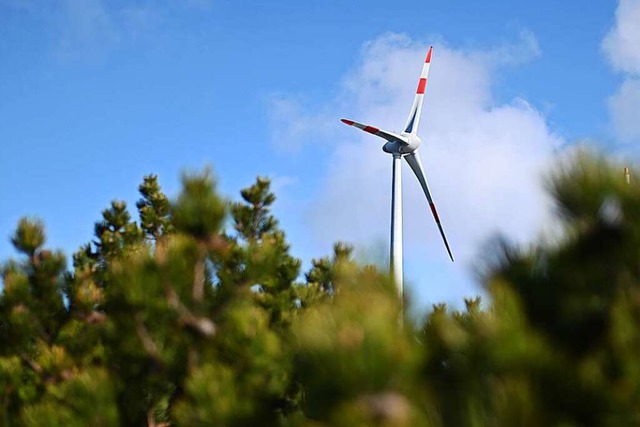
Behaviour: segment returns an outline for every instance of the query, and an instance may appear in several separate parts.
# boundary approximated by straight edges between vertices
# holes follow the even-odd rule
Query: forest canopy
[[[600,155],[582,152],[547,176],[546,186],[556,206],[556,235],[519,248],[502,240],[485,259],[478,260],[486,300],[467,299],[463,311],[438,304],[421,320],[406,316],[387,272],[354,261],[352,247],[337,242],[332,255],[313,261],[310,270],[301,272],[301,260],[292,255],[284,232],[270,210],[276,199],[266,177],[241,191],[240,202],[229,202],[219,194],[210,172],[183,176],[181,193],[172,201],[161,190],[157,176],[146,176],[139,188],[136,216],[124,202],[114,201],[103,212],[91,241],[74,253],[69,267],[64,253],[49,248],[42,221],[22,218],[11,238],[17,256],[2,263],[0,305],[0,424],[6,426],[473,426],[620,426],[640,424],[640,187],[633,169],[630,185],[622,178],[623,165]]]

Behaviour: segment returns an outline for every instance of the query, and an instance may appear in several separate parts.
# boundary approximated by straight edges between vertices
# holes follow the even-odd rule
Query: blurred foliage
[[[624,183],[621,164],[584,151],[558,167],[546,182],[559,218],[555,236],[523,248],[501,242],[479,263],[488,300],[468,299],[463,310],[453,310],[439,303],[421,322],[404,316],[389,275],[373,267],[354,263],[350,246],[336,243],[332,255],[312,261],[309,271],[301,272],[301,261],[291,255],[285,235],[270,211],[275,198],[265,177],[242,191],[240,201],[231,203],[218,195],[211,172],[183,176],[183,190],[172,203],[162,192],[155,175],[144,177],[137,206],[139,221],[134,220],[125,203],[115,200],[96,224],[94,240],[77,250],[70,270],[62,253],[47,249],[44,227],[38,220],[22,219],[11,239],[20,257],[2,264],[0,306],[0,425],[5,426],[389,426],[640,426],[640,189],[633,175],[631,186]]]

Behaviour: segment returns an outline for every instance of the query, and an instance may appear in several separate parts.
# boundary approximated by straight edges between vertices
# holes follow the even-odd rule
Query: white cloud
[[[624,80],[618,90],[608,101],[608,105],[614,134],[623,143],[640,141],[640,124],[638,120],[640,108],[640,62],[640,0],[620,0],[616,9],[614,25],[602,42],[603,49],[613,68],[624,73]]]
[[[318,143],[324,141],[330,141],[334,129],[334,117],[326,112],[318,111],[310,113],[310,109],[306,109],[306,104],[298,99],[280,94],[272,96],[268,101],[268,108],[272,138],[277,148],[289,152],[296,152],[302,149],[304,145],[313,142]]]
[[[364,44],[359,67],[347,75],[342,81],[336,98],[330,105],[312,105],[299,97],[288,94],[275,94],[270,100],[269,110],[273,139],[276,146],[290,149],[309,142],[324,143],[334,143],[343,137],[342,129],[336,126],[336,113],[365,110],[372,119],[384,120],[397,126],[402,125],[411,103],[415,88],[407,89],[416,83],[424,58],[416,60],[416,56],[424,56],[425,45],[419,46],[404,34],[388,33]],[[437,113],[455,122],[456,118],[449,113],[454,110],[462,116],[468,108],[479,105],[484,107],[491,104],[490,75],[496,67],[517,65],[531,60],[541,55],[537,41],[530,31],[522,29],[516,42],[503,43],[484,51],[457,52],[447,49],[438,51],[437,55],[445,62],[449,63],[451,75],[435,90],[440,93],[454,96],[441,97]],[[414,68],[407,68],[407,64],[412,64]]]
[[[293,176],[279,175],[274,174],[269,176],[271,183],[271,190],[274,194],[278,195],[286,189],[293,186],[297,185],[299,181],[299,178]]]
[[[617,136],[621,142],[629,142],[640,141],[640,79],[629,78],[625,80],[616,93],[610,98],[608,103],[613,122],[613,126]]]
[[[603,49],[609,60],[616,70],[628,73],[640,74],[640,0],[620,0],[615,15],[615,22],[612,28],[603,40]]]
[[[463,266],[472,259],[482,242],[497,231],[523,243],[536,235],[551,210],[539,177],[563,141],[550,130],[543,115],[523,99],[515,99],[507,104],[497,105],[492,98],[492,78],[496,68],[540,55],[533,35],[528,34],[522,43],[483,51],[463,51],[436,43],[421,125],[422,144],[420,151],[432,192],[454,253]],[[389,229],[391,157],[381,151],[382,140],[341,125],[339,115],[397,131],[403,124],[409,110],[427,46],[400,34],[386,34],[366,44],[356,68],[344,79],[335,105],[319,109],[333,111],[333,131],[338,138],[330,160],[323,189],[307,212],[317,241],[325,243],[341,239],[366,245],[388,236]],[[406,262],[448,259],[419,184],[408,167],[403,167]],[[455,268],[446,267],[450,280],[460,283],[460,264]],[[476,292],[468,283],[448,297]],[[416,268],[408,268],[416,274],[425,275]]]
[[[508,65],[519,65],[540,57],[542,53],[535,36],[530,30],[522,29],[519,34],[519,39],[515,42],[504,43],[495,47],[487,52],[482,52],[482,57],[490,59],[490,63]]]
[[[167,37],[161,30],[170,29],[173,38],[181,32],[189,32],[188,26],[171,24],[177,20],[182,19],[180,9],[186,9],[188,13],[205,13],[211,9],[212,0],[163,0],[155,1],[147,0],[136,2],[111,2],[107,0],[0,0],[0,10],[6,6],[10,12],[26,13],[32,17],[40,20],[50,34],[53,55],[58,59],[67,60],[102,59],[123,46],[158,46],[158,38]]]
[[[59,36],[56,51],[57,56],[64,58],[70,58],[78,55],[82,56],[100,54],[118,43],[121,36],[116,21],[102,0],[64,0],[62,4],[58,20]]]
[[[65,0],[60,3],[55,23],[57,36],[56,40],[55,53],[59,58],[65,59],[88,58],[99,58],[124,44],[134,44],[141,41],[152,42],[155,29],[159,29],[169,12],[161,4],[141,3],[135,5],[115,6],[104,0]]]

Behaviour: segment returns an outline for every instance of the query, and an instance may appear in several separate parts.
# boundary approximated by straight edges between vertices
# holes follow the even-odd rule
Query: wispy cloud
[[[489,65],[496,65],[500,66],[509,65],[521,65],[536,59],[543,54],[534,33],[527,29],[521,29],[518,35],[518,40],[507,42],[489,49],[488,52],[478,52],[481,58],[489,58]]]
[[[602,43],[603,50],[614,70],[621,72],[624,76],[624,80],[616,93],[609,99],[608,104],[614,132],[619,141],[625,143],[640,142],[640,125],[638,111],[640,111],[640,0],[620,0],[616,9],[614,25],[605,37]]]
[[[608,99],[608,104],[612,120],[612,124],[618,139],[622,142],[627,143],[640,141],[640,79],[634,78],[627,78],[621,85],[616,93]]]
[[[415,53],[410,50],[415,43],[406,34],[388,33],[376,39],[364,43],[361,54],[359,67],[348,74],[339,82],[336,97],[330,104],[320,105],[312,103],[299,94],[275,94],[268,100],[273,140],[276,146],[290,151],[293,146],[300,150],[307,143],[335,144],[342,139],[342,129],[335,124],[337,111],[352,111],[356,108],[365,108],[369,111],[380,110],[378,116],[388,119],[407,113],[411,101],[412,91],[405,88],[413,84],[422,62],[415,60]],[[448,57],[453,62],[452,69],[461,70],[462,74],[449,80],[459,91],[468,93],[468,105],[488,105],[491,98],[489,76],[496,68],[520,65],[538,58],[541,54],[537,40],[531,31],[525,29],[520,31],[516,40],[510,41],[481,50],[457,51],[465,56],[467,61],[480,65],[472,72],[466,73],[458,58]],[[388,99],[398,97],[404,91],[407,111],[400,112],[389,106]],[[401,72],[410,63],[417,64],[413,75]],[[423,51],[424,45],[416,49]],[[443,48],[447,47],[445,43],[440,43]],[[463,108],[464,104],[456,107]]]
[[[290,95],[279,94],[271,96],[268,102],[268,111],[272,136],[275,145],[278,149],[289,152],[302,150],[306,144],[332,141],[331,137],[335,130],[334,116],[327,111],[317,110],[310,114],[313,109],[303,100]]]
[[[614,68],[619,71],[636,75],[640,74],[640,0],[619,0],[615,15],[615,21],[613,26],[603,40],[602,45],[604,51],[607,57]]]
[[[117,45],[121,39],[121,34],[118,27],[118,23],[113,14],[107,8],[102,0],[63,0],[56,22],[58,36],[55,51],[56,55],[62,58],[68,58],[79,55],[99,55]]]
[[[543,114],[524,99],[515,99],[505,104],[496,104],[492,95],[492,78],[498,68],[532,59],[541,54],[532,34],[525,32],[520,41],[514,44],[473,51],[459,50],[437,42],[426,96],[422,125],[423,143],[421,153],[433,193],[456,256],[463,264],[471,260],[482,243],[494,233],[503,233],[517,241],[527,241],[535,236],[550,213],[550,204],[542,188],[540,176],[564,140],[551,131]],[[391,158],[380,150],[382,142],[371,136],[343,126],[337,121],[341,110],[347,117],[397,131],[408,114],[421,66],[428,45],[401,34],[386,34],[365,44],[358,65],[341,81],[339,93],[332,105],[315,108],[321,111],[332,111],[332,131],[337,137],[321,193],[307,211],[317,241],[348,240],[366,245],[388,236],[389,222]],[[430,253],[445,260],[446,255],[422,193],[410,169],[404,168],[405,246],[408,252]],[[296,108],[294,114],[298,123],[306,123],[303,114]],[[304,127],[295,130],[296,138],[303,138]],[[308,123],[314,123],[313,114]]]
[[[210,10],[213,2],[209,0],[169,0],[130,2],[111,2],[107,0],[58,0],[54,2],[46,0],[0,0],[0,11],[3,7],[10,12],[27,13],[39,19],[44,25],[44,30],[48,32],[53,56],[59,60],[66,61],[103,59],[119,49],[133,46],[148,45],[181,14],[174,13],[178,10],[199,13]]]

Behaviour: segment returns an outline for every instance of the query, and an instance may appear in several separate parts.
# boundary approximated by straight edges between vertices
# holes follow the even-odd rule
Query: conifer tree
[[[2,264],[0,303],[0,425],[7,426],[206,426],[526,426],[555,425],[631,426],[640,423],[640,189],[623,181],[620,164],[584,152],[549,176],[547,186],[558,207],[557,234],[520,248],[502,241],[481,268],[486,299],[468,299],[461,311],[437,303],[423,321],[401,316],[401,305],[387,273],[353,262],[351,246],[337,243],[332,256],[316,259],[307,273],[300,276],[301,261],[294,257],[271,209],[276,199],[265,177],[241,191],[241,200],[231,204],[219,195],[210,172],[183,176],[182,192],[171,202],[161,191],[156,176],[147,176],[139,188],[138,222],[122,202],[113,202],[95,226],[95,240],[73,254],[73,268],[68,271],[63,253],[47,248],[43,223],[23,218],[10,238],[19,256]]]
[[[351,261],[352,259],[353,247],[344,243],[336,243],[333,248],[334,252],[332,259],[326,257],[312,260],[312,268],[305,275],[307,283],[318,286],[322,291],[328,294],[334,294],[336,291],[337,269],[340,264]]]
[[[270,181],[266,178],[258,177],[255,183],[241,191],[242,201],[231,204],[231,215],[236,233],[226,238],[231,255],[218,260],[216,267],[218,272],[218,287],[222,293],[234,291],[228,288],[239,285],[252,289],[255,297],[270,315],[270,323],[284,327],[290,321],[290,314],[295,307],[297,283],[301,262],[289,254],[290,246],[286,241],[284,232],[278,227],[278,222],[271,213],[271,206],[276,200],[275,194],[270,191]]]
[[[139,187],[139,191],[142,197],[136,204],[140,218],[140,225],[146,236],[156,242],[163,236],[172,232],[173,228],[170,216],[170,202],[166,195],[161,191],[156,175],[148,175],[144,177],[143,183]]]

